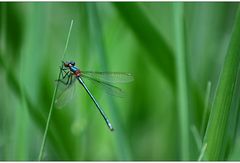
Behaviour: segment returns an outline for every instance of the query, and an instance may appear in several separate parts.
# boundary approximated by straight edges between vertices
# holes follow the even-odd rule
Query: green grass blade
[[[66,54],[66,53],[68,46],[69,42],[72,29],[73,24],[73,20],[71,20],[71,25],[70,23],[69,31],[67,36],[67,40],[65,46],[63,54],[62,59],[63,60]]]
[[[209,114],[210,110],[209,112],[210,103],[209,105],[210,99],[211,87],[211,83],[209,80],[207,87],[205,99],[204,108],[203,119],[201,129],[201,134],[203,138],[206,128],[209,117]]]
[[[220,77],[220,78],[213,103],[212,109],[210,115],[209,121],[205,137],[203,142],[208,144],[203,159],[206,160],[223,160],[224,158],[226,147],[226,136],[229,123],[232,123],[229,118],[230,113],[233,109],[232,104],[235,98],[240,98],[238,97],[234,97],[234,91],[237,86],[237,76],[240,65],[240,48],[239,44],[240,40],[240,9],[238,5],[238,10],[235,19],[235,23],[233,29],[232,35],[228,50]]]
[[[227,145],[226,149],[224,153],[224,158],[228,159],[231,154],[233,150],[235,145],[237,144],[238,132],[239,127],[240,109],[240,67],[239,65],[238,73],[236,79],[236,86],[234,90],[234,94],[233,95],[234,97],[232,101],[233,101],[231,107],[231,111],[229,117],[229,121],[230,123],[226,132],[227,134],[226,139]]]
[[[201,149],[200,155],[199,156],[198,161],[201,161],[202,160],[206,150],[207,144],[204,144]]]
[[[133,2],[135,3],[113,3],[113,4],[116,8],[123,19],[132,30],[139,41],[144,48],[148,51],[149,55],[148,55],[155,66],[157,66],[171,83],[175,86],[176,77],[175,70],[175,60],[173,52],[171,48],[167,43],[156,27],[150,20],[144,12],[139,3]]]
[[[176,58],[177,78],[177,103],[179,115],[180,134],[181,158],[184,160],[188,160],[190,156],[189,151],[189,130],[190,132],[188,109],[188,102],[187,85],[186,62],[184,38],[184,26],[183,22],[184,22],[183,16],[184,12],[184,4],[182,3],[175,3],[174,5],[173,3],[174,11],[174,20],[176,47]]]
[[[197,129],[195,125],[192,125],[191,127],[191,131],[197,146],[197,147],[200,152],[202,145],[202,140],[200,134]]]
[[[58,88],[59,83],[57,82],[55,87],[52,100],[50,108],[48,117],[45,130],[44,133],[44,134],[40,150],[38,158],[39,161],[41,161],[43,156],[44,146],[45,148],[46,139],[49,127],[52,114],[53,106],[54,106],[54,102],[56,97],[56,93]],[[72,28],[73,22],[73,21],[72,19],[70,26],[67,38],[67,40],[65,45],[64,52],[62,58],[63,61],[65,54],[66,56],[66,51],[67,49],[70,36]],[[60,70],[58,77],[59,80],[60,78],[61,72]]]

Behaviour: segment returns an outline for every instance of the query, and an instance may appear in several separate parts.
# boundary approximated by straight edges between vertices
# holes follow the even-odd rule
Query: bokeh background
[[[0,9],[0,152],[0,160],[37,160],[41,145],[55,85],[55,79],[57,79],[71,20],[74,21],[65,58],[64,60],[74,60],[81,70],[129,72],[134,75],[134,82],[116,85],[125,90],[125,97],[121,98],[107,95],[103,90],[88,82],[89,88],[104,110],[115,128],[114,132],[110,131],[89,97],[79,83],[75,87],[75,95],[69,104],[62,109],[53,109],[52,115],[43,156],[43,160],[195,160],[199,158],[208,115],[210,111],[205,108],[212,101],[229,43],[237,10],[238,3],[133,3],[113,3],[109,2],[99,3],[39,3],[28,2],[16,3],[0,2]],[[240,160],[240,139],[236,131],[234,142],[230,147],[225,158],[227,160]],[[184,86],[182,92],[178,91],[179,82]],[[183,27],[179,35],[178,29]],[[178,50],[183,49],[181,54]]]

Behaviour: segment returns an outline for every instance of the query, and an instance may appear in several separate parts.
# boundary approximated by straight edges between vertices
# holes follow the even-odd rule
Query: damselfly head
[[[73,61],[68,62],[73,66],[75,66],[75,62]]]
[[[64,66],[66,67],[70,67],[75,66],[75,62],[74,61],[70,61],[68,62],[64,62]]]

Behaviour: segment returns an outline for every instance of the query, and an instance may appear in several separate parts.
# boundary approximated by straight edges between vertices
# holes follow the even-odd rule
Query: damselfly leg
[[[60,67],[61,79],[56,80],[66,85],[67,87],[67,85],[71,85],[72,81],[73,76],[72,78],[73,74],[70,72],[72,71],[70,71],[65,68]],[[66,81],[63,79],[68,79]]]
[[[58,108],[61,108],[65,106],[71,100],[74,95],[75,88],[74,90],[75,85],[74,83],[76,80],[72,73],[63,68],[63,69],[60,68],[61,73],[60,77],[61,78],[55,81],[59,82],[59,84],[58,88],[55,102],[55,106]]]

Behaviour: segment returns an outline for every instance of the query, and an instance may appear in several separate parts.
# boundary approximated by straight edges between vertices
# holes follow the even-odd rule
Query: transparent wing
[[[56,93],[56,96],[55,105],[57,108],[61,108],[65,106],[73,97],[74,96],[75,88],[74,84],[76,80],[77,79],[73,76],[71,80],[73,80],[68,83],[70,84],[65,84],[67,81],[67,76],[64,80],[62,77],[61,81],[57,81],[59,82],[58,89]]]
[[[101,72],[85,71],[81,71],[81,75],[85,76],[83,77],[88,77],[92,79],[95,79],[102,82],[111,83],[125,83],[130,82],[134,80],[133,76],[129,73],[119,72]]]
[[[93,83],[99,87],[101,87],[105,90],[107,94],[120,97],[124,97],[125,94],[123,90],[118,87],[115,86],[108,82],[98,80],[89,76],[85,76],[83,73],[81,77],[85,78],[83,79],[89,79],[87,80],[93,81]]]

